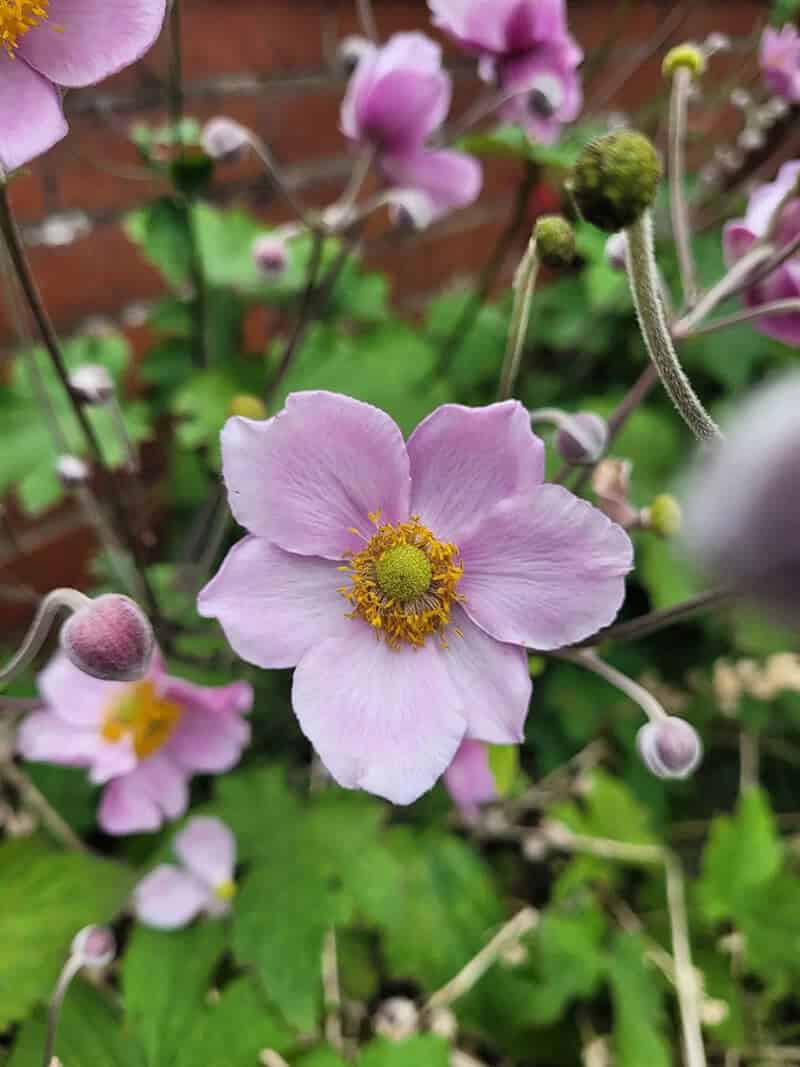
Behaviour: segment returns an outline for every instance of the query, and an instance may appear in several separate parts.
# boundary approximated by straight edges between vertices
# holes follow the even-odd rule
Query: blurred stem
[[[90,850],[56,810],[52,807],[47,799],[15,763],[9,760],[0,764],[0,777],[17,792],[23,805],[34,814],[56,839],[66,846],[77,851],[89,853]]]
[[[663,384],[679,413],[697,438],[702,441],[721,440],[720,431],[701,403],[682,368],[673,344],[661,295],[654,249],[652,218],[648,211],[627,230],[628,275],[642,333],[646,346]]]
[[[378,31],[371,0],[356,0],[360,25],[365,36],[373,42],[377,42],[379,39]]]
[[[46,1034],[42,1062],[44,1067],[51,1067],[52,1063],[56,1036],[62,1003],[70,984],[81,968],[82,962],[77,956],[70,954],[58,978],[55,988],[48,1005]]]
[[[691,244],[691,229],[688,205],[685,194],[686,161],[685,156],[688,102],[693,75],[688,67],[681,65],[673,73],[670,104],[669,140],[669,179],[671,219],[685,304],[691,308],[696,302],[698,292],[696,270]]]
[[[59,611],[66,608],[71,612],[75,612],[92,603],[87,596],[72,588],[58,588],[48,593],[41,601],[21,645],[6,665],[0,669],[0,686],[8,685],[14,678],[30,664],[48,637],[53,621]]]
[[[536,249],[536,240],[532,237],[521,261],[514,280],[514,297],[507,348],[499,385],[498,400],[508,400],[512,395],[521,364],[526,341],[536,283],[540,264]]]
[[[758,268],[763,267],[772,254],[772,248],[757,244],[744,256],[700,299],[692,310],[673,325],[673,335],[677,340],[687,336],[722,302],[758,280]]]
[[[252,131],[245,128],[248,144],[263,166],[274,184],[281,193],[298,218],[308,230],[314,233],[321,232],[322,228],[319,219],[308,212],[293,192],[265,142]]]
[[[739,737],[740,771],[740,792],[744,792],[757,786],[759,779],[759,737],[755,731],[742,728]]]
[[[572,652],[566,651],[555,653],[556,657],[584,668],[601,677],[627,696],[640,707],[650,721],[655,722],[668,717],[660,703],[649,691],[629,677],[603,660],[591,650]]]
[[[650,612],[630,621],[614,624],[600,631],[576,647],[592,647],[608,641],[628,641],[637,640],[650,636],[675,623],[686,621],[700,614],[730,603],[735,599],[735,595],[728,589],[721,588],[702,592],[673,607]]]
[[[692,337],[710,333],[769,315],[791,314],[800,314],[800,298],[778,300],[755,307],[745,309],[706,323],[702,323],[693,328],[689,333],[684,333],[682,337]]]
[[[176,134],[183,120],[184,110],[182,35],[181,0],[171,0],[168,22],[169,30],[169,80],[168,84],[171,121],[176,128]]]
[[[324,1029],[326,1041],[337,1052],[343,1056],[345,1052],[341,1018],[341,991],[339,979],[337,944],[335,928],[331,927],[326,934],[323,945],[321,973],[325,1007],[325,1018]]]

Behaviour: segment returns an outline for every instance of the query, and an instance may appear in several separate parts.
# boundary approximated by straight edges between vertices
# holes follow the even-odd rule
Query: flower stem
[[[756,245],[731,268],[697,303],[691,311],[673,325],[673,336],[677,339],[687,336],[721,303],[741,290],[756,282],[759,278],[759,270],[765,267],[774,250],[764,245]],[[775,268],[770,267],[767,273]]]
[[[539,260],[536,249],[536,240],[532,238],[521,261],[514,279],[514,297],[507,350],[502,370],[498,395],[499,400],[509,399],[512,395],[520,367],[526,340],[536,282],[539,269]]]
[[[70,954],[60,974],[48,1006],[47,1017],[47,1027],[42,1061],[43,1067],[51,1067],[57,1030],[62,1003],[70,984],[81,968],[82,962],[76,955]]]
[[[757,307],[748,308],[724,317],[697,325],[688,333],[683,333],[681,337],[692,337],[710,333],[769,315],[794,314],[800,314],[800,298],[778,300],[763,304]]]
[[[22,804],[47,828],[54,838],[73,850],[87,853],[91,851],[41,792],[30,780],[16,764],[10,760],[0,765],[0,778],[16,791]],[[42,706],[37,702],[37,707]]]
[[[701,403],[682,368],[673,344],[660,293],[654,250],[652,220],[650,213],[646,213],[627,230],[628,275],[642,333],[651,358],[668,393],[679,413],[697,438],[702,441],[721,440],[720,431]]]
[[[638,683],[603,660],[589,649],[572,652],[566,651],[556,653],[556,657],[585,668],[603,678],[627,696],[640,707],[650,721],[654,722],[664,719],[667,715],[660,703],[651,693]]]
[[[75,612],[88,605],[90,601],[88,597],[76,590],[69,588],[60,588],[51,591],[42,600],[22,644],[6,665],[0,669],[0,686],[6,686],[23,670],[28,666],[44,643],[48,635],[54,618],[63,607]]]
[[[696,595],[673,607],[650,612],[629,621],[615,624],[600,631],[577,647],[593,647],[608,641],[627,641],[638,640],[654,634],[671,625],[688,620],[699,614],[734,601],[734,594],[729,590],[723,588],[710,590]]]
[[[686,169],[685,152],[688,102],[693,74],[688,67],[680,65],[675,71],[672,80],[670,107],[669,150],[670,202],[672,227],[676,248],[685,303],[690,307],[696,303],[698,291],[696,269],[691,244],[691,229],[689,212],[684,185]]]
[[[378,31],[371,0],[356,0],[359,19],[363,33],[373,42],[377,42],[379,39]]]

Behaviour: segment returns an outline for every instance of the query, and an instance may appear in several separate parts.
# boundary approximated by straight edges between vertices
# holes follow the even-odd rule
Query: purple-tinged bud
[[[610,236],[607,241],[605,247],[605,255],[607,263],[612,269],[622,272],[626,271],[626,258],[627,242],[625,234],[621,231]]]
[[[102,405],[108,403],[114,395],[114,382],[108,370],[101,365],[87,364],[80,367],[70,375],[69,381],[71,389],[81,402],[87,405]]]
[[[646,723],[639,731],[637,737],[637,748],[643,761],[652,774],[663,779],[683,779],[689,776],[697,767],[701,761],[703,752],[701,740],[695,729],[684,720],[677,717],[670,716],[663,719]]]
[[[137,604],[128,597],[117,594],[105,594],[96,598],[73,614],[62,626],[60,637],[61,647],[74,666],[90,676],[108,681],[136,681],[146,674],[154,649],[155,642],[151,624]]]
[[[85,927],[78,932],[72,941],[71,954],[84,966],[92,968],[100,968],[109,965],[113,960],[116,954],[116,945],[114,935],[108,927],[93,925]]]
[[[208,121],[204,126],[201,133],[201,143],[204,151],[211,158],[218,161],[232,161],[241,154],[250,141],[249,133],[244,127],[234,120],[223,116],[218,116]]]
[[[60,482],[64,488],[69,490],[81,488],[88,483],[90,474],[88,465],[77,456],[66,454],[58,457],[56,464],[56,473]]]
[[[604,453],[608,443],[608,428],[606,420],[591,412],[580,412],[567,418],[560,427],[556,436],[556,447],[560,456],[567,462],[573,465],[587,465],[596,463]]]
[[[289,260],[287,245],[284,237],[278,234],[262,234],[255,239],[251,249],[252,259],[259,272],[264,276],[271,279],[277,278],[285,272],[288,266]]]

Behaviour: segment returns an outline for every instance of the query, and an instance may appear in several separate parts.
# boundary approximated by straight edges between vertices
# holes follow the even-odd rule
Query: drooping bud
[[[613,269],[621,272],[626,270],[626,258],[627,242],[624,233],[615,233],[610,236],[606,242],[605,251],[606,260],[609,266]]]
[[[536,252],[541,262],[551,269],[563,269],[570,266],[574,260],[576,251],[574,230],[568,221],[559,215],[544,215],[537,220],[534,233],[536,242]]]
[[[137,604],[128,597],[117,594],[105,594],[96,598],[73,614],[62,627],[60,634],[61,648],[75,667],[91,676],[108,681],[136,681],[146,674],[154,649],[155,641],[151,624]]]
[[[239,416],[251,419],[265,419],[267,414],[266,408],[262,400],[257,396],[250,394],[237,394],[231,401],[228,410],[229,416]]]
[[[669,494],[660,494],[653,501],[649,508],[644,509],[641,516],[643,526],[662,537],[667,539],[674,536],[681,530],[682,516],[682,509],[676,498]]]
[[[560,456],[567,462],[573,465],[587,465],[596,463],[604,453],[608,443],[608,428],[606,420],[591,412],[580,412],[567,418],[560,427],[556,436],[556,447]]]
[[[108,927],[95,925],[82,928],[74,937],[71,947],[71,953],[83,966],[91,968],[100,968],[106,966],[112,962],[116,954],[116,945],[114,935]]]
[[[69,381],[71,389],[81,402],[87,405],[102,405],[111,400],[114,394],[114,382],[108,370],[101,365],[87,364],[76,369],[70,376]]]
[[[88,465],[80,458],[69,454],[58,456],[56,463],[56,473],[60,482],[64,488],[69,490],[81,488],[88,483],[90,474]]]
[[[253,243],[251,250],[253,261],[259,272],[264,276],[274,280],[286,271],[289,261],[288,251],[284,237],[277,234],[263,234],[257,237]]]
[[[703,752],[701,740],[695,729],[684,720],[672,715],[663,719],[646,723],[637,733],[637,748],[643,761],[652,774],[662,779],[683,779],[689,776],[697,767],[701,761]]]
[[[687,42],[674,47],[667,52],[662,64],[662,72],[665,77],[671,78],[679,68],[685,68],[689,70],[693,77],[700,77],[705,71],[707,63],[706,56],[703,50],[696,45]]]
[[[601,229],[612,233],[631,226],[654,203],[662,171],[658,155],[648,138],[635,130],[621,129],[612,132],[589,143],[581,153],[572,173],[568,186],[584,219]]]
[[[203,128],[201,134],[201,144],[206,154],[211,158],[218,161],[232,161],[242,152],[249,142],[249,132],[235,120],[222,116],[218,116],[208,121]]]

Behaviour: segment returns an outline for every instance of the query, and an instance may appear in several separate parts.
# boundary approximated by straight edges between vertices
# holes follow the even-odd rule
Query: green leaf
[[[121,908],[133,884],[133,873],[119,864],[76,852],[67,853],[54,851],[37,838],[11,840],[0,847],[0,946],[0,1029],[27,1015],[33,1005],[48,998],[68,952],[72,938],[85,925],[110,921]]]
[[[702,874],[697,886],[699,900],[706,916],[713,921],[736,916],[748,907],[751,896],[777,874],[782,862],[782,847],[766,794],[761,789],[751,788],[742,793],[734,816],[719,816],[713,821],[709,840],[703,854]]]
[[[542,918],[533,940],[533,963],[534,973],[530,993],[530,1018],[539,1025],[554,1023],[561,1017],[568,1004],[573,1000],[592,996],[598,987],[604,972],[605,962],[601,944],[606,928],[605,918],[596,906],[588,905],[575,914],[547,914]]]
[[[519,770],[519,745],[487,745],[488,761],[498,795],[504,797],[509,795],[515,783]]]
[[[442,1039],[433,1035],[417,1035],[401,1041],[393,1041],[385,1039],[376,1039],[363,1049],[358,1061],[358,1067],[448,1067],[449,1053],[447,1043]]]
[[[145,258],[158,268],[170,284],[179,285],[188,278],[190,270],[192,241],[186,206],[173,197],[164,197],[128,215],[125,222],[126,232],[131,241],[138,245]]]
[[[166,1067],[173,1064],[188,1036],[203,1018],[205,998],[211,986],[211,979],[225,946],[226,932],[223,922],[208,920],[178,931],[161,931],[139,926],[133,932],[124,959],[122,971],[123,998],[129,1025],[145,1050],[147,1067]]]
[[[664,1018],[662,981],[652,966],[647,963],[644,942],[637,934],[619,933],[616,938],[608,963],[609,975],[614,1011],[614,1043],[617,1067],[670,1067],[673,1062],[670,1047],[664,1038],[663,1029]]]
[[[231,402],[236,395],[244,393],[260,393],[263,389],[265,375],[263,366],[259,361],[239,358],[227,360],[225,366],[193,374],[177,392],[174,399],[173,412],[180,420],[177,432],[179,443],[185,448],[190,449],[209,444],[217,445],[219,434],[228,416]]]
[[[272,851],[274,838],[284,837],[289,827],[294,828],[298,821],[301,809],[300,798],[288,786],[283,768],[275,767],[261,768],[223,776],[217,780],[213,812],[229,826],[236,836],[238,857],[242,860],[261,858],[268,859]]]
[[[54,1050],[61,1062],[74,1067],[144,1067],[145,1061],[141,1047],[124,1031],[119,1011],[110,1003],[108,995],[77,978],[71,985],[63,1003]],[[42,1007],[24,1024],[6,1067],[41,1067],[46,1028],[46,1013]]]
[[[657,839],[650,826],[649,814],[623,782],[600,770],[592,774],[585,797],[585,810],[581,810],[574,805],[558,805],[549,810],[549,814],[576,832],[587,835],[635,844],[657,844]]]

